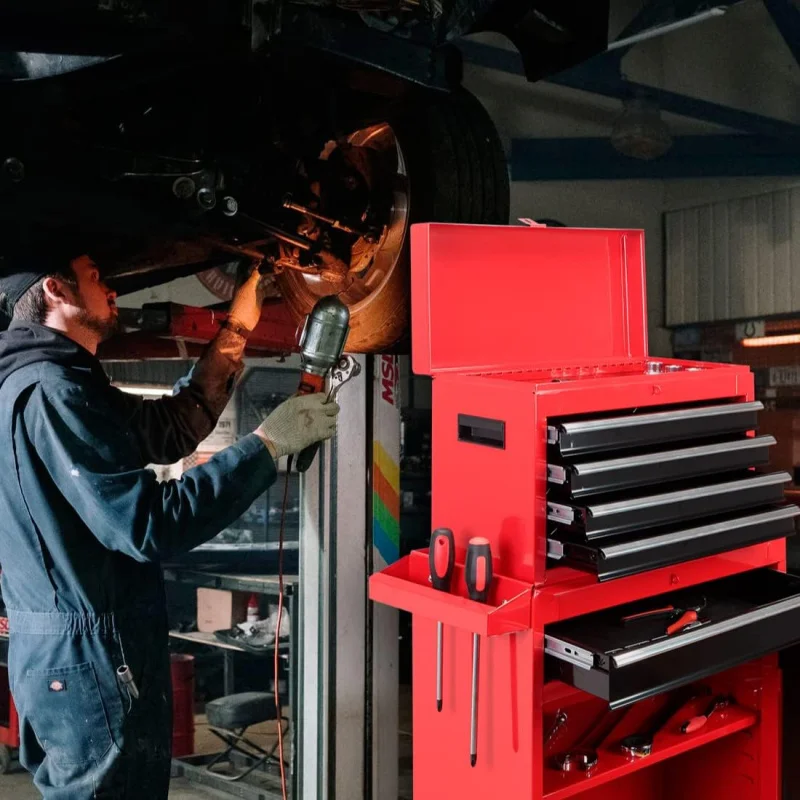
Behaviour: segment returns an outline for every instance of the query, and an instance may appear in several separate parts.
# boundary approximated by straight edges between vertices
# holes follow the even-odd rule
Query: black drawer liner
[[[548,426],[548,444],[562,456],[571,457],[614,450],[653,446],[666,443],[701,439],[753,430],[757,427],[757,413],[764,408],[761,402],[749,402],[697,407],[651,413],[646,412],[588,420],[557,422]]]
[[[613,709],[689,683],[800,642],[800,578],[768,569],[758,569],[749,572],[551,625],[545,631],[548,675],[608,701]],[[680,608],[698,605],[704,601],[706,606],[699,613],[703,624],[670,636],[665,635],[665,619],[642,620],[626,625],[622,623],[622,617],[669,605]]]
[[[776,444],[774,437],[767,436],[741,438],[730,441],[653,452],[620,458],[607,458],[602,460],[560,464],[548,464],[548,482],[573,498],[681,480],[710,474],[730,472],[769,464],[769,448]]]
[[[549,543],[549,552],[558,556],[561,563],[595,573],[601,582],[623,577],[793,535],[796,531],[796,519],[800,513],[800,507],[788,503],[744,514],[730,515],[690,526],[684,525],[660,530],[644,537],[633,535],[592,544],[579,541],[552,539]]]
[[[783,498],[783,485],[791,481],[791,476],[784,471],[762,475],[756,475],[667,492],[637,496],[611,502],[594,502],[579,504],[563,504],[547,501],[547,515],[549,520],[558,524],[563,530],[583,534],[590,540],[648,528],[665,526],[682,521],[724,514],[739,509],[779,502]]]

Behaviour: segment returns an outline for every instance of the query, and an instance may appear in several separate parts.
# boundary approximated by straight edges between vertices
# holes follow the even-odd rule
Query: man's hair
[[[44,290],[44,282],[49,278],[59,279],[69,285],[73,290],[77,290],[77,278],[72,267],[71,263],[67,263],[63,269],[55,270],[48,275],[41,278],[24,293],[14,305],[13,314],[13,319],[19,321],[38,324],[44,324],[47,318],[49,310]]]

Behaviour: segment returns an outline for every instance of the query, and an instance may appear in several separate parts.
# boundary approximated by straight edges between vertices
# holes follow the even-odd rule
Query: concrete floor
[[[6,775],[0,775],[0,800],[40,800],[41,796],[32,783],[31,775],[16,766],[14,771]],[[232,795],[228,793],[219,793],[209,788],[192,783],[183,778],[177,778],[172,781],[169,796],[170,800],[231,800]],[[195,719],[195,752],[199,754],[217,753],[220,748],[220,741],[210,733],[205,715],[198,714]],[[262,747],[268,748],[275,739],[275,723],[266,723],[262,725],[253,726],[247,734]]]
[[[412,781],[411,777],[412,759],[412,708],[410,687],[400,686],[399,728],[399,800],[412,800]],[[14,771],[6,775],[0,775],[0,800],[40,800],[41,795],[33,786],[31,777],[17,766]],[[169,800],[229,800],[232,796],[227,793],[220,793],[208,788],[191,783],[182,779],[173,779],[169,796]],[[213,753],[219,750],[219,741],[209,733],[206,720],[203,715],[198,715],[195,720],[195,751],[199,753]],[[254,726],[248,733],[263,747],[268,747],[274,740],[274,724],[266,724],[262,726]]]

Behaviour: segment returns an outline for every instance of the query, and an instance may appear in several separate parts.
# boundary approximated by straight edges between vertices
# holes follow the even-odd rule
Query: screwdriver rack
[[[585,800],[776,800],[780,799],[781,679],[776,652],[800,639],[800,581],[785,575],[785,536],[793,534],[797,509],[782,502],[782,475],[761,479],[771,441],[745,442],[756,434],[759,406],[753,399],[753,375],[744,367],[648,357],[642,232],[438,225],[412,227],[412,307],[414,372],[433,376],[433,525],[453,530],[457,557],[449,593],[431,587],[427,551],[415,552],[370,578],[371,599],[411,612],[413,621],[414,800],[490,796],[521,800],[579,797]],[[736,699],[697,733],[683,735],[668,726],[655,737],[652,755],[634,760],[619,751],[622,737],[647,729],[648,721],[689,686]],[[624,628],[622,617],[681,599],[687,591],[703,595],[706,619],[669,637],[660,627]],[[578,743],[591,722],[605,714],[621,718],[598,748],[598,765],[589,772],[561,772],[553,757]],[[491,543],[494,577],[486,604],[469,601],[463,575],[467,542],[478,535]],[[470,767],[471,653],[473,633],[481,636],[477,764]],[[436,710],[437,626],[444,623],[443,707]],[[504,276],[486,289],[487,253]],[[568,721],[547,748],[545,741],[559,710]],[[553,486],[569,473],[575,485]]]

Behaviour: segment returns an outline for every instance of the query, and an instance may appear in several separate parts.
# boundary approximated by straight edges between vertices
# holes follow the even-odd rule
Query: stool
[[[288,719],[282,716],[277,709],[273,695],[263,692],[247,692],[227,696],[208,702],[205,707],[210,731],[227,745],[227,749],[216,756],[206,767],[206,771],[211,772],[213,767],[224,759],[231,762],[230,755],[234,750],[250,760],[255,759],[254,763],[238,774],[228,776],[214,773],[217,777],[230,781],[238,781],[269,760],[273,758],[278,745],[277,741],[269,751],[264,750],[245,736],[246,728],[259,723],[274,720],[281,726],[282,735],[288,730]],[[243,744],[256,754],[243,749]]]

